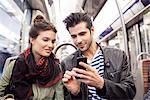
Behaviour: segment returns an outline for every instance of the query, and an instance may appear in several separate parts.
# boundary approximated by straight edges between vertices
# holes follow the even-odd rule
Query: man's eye
[[[86,34],[86,32],[81,32],[80,35],[82,36]]]
[[[77,37],[73,35],[70,37],[75,38]]]

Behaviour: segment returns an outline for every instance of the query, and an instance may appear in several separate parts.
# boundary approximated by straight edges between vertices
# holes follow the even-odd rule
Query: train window
[[[108,45],[112,47],[117,48],[124,50],[124,46],[123,35],[122,31],[118,30],[120,31],[115,32],[118,33],[114,36],[111,36],[114,38],[112,38],[108,41]]]
[[[137,24],[133,26],[127,30],[128,35],[128,39],[129,53],[130,61],[132,68],[131,66],[133,74],[136,74],[137,70],[137,68],[138,64],[136,60],[138,55],[141,51],[140,37],[139,34],[139,28],[138,24]]]
[[[150,53],[150,25],[142,25],[140,28],[141,36],[141,40],[142,42],[141,41],[142,45],[142,51],[148,53]]]

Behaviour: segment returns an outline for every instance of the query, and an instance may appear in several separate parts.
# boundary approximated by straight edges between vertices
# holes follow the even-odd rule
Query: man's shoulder
[[[102,47],[102,49],[105,59],[109,58],[110,59],[114,59],[115,56],[115,59],[120,59],[121,60],[125,55],[126,57],[126,53],[122,50],[120,49],[107,46],[108,47]]]
[[[109,46],[102,46],[102,50],[105,52],[110,53],[123,53],[124,51],[118,48],[116,48]]]

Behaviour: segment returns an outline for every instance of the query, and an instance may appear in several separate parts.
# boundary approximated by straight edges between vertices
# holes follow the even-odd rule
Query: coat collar
[[[102,50],[104,57],[104,62],[107,68],[108,67],[110,66],[109,60],[109,56],[107,51],[107,47],[101,46],[100,46],[101,45],[97,43],[97,44],[100,48]],[[73,60],[72,58],[74,64],[75,64],[77,57],[82,56],[82,54],[80,50],[78,48],[77,50],[74,54]]]
[[[107,51],[107,48],[103,46],[101,46],[101,49],[103,53],[104,57],[104,63],[106,67],[109,67],[110,65],[110,61],[109,63],[110,59],[109,61],[109,55]]]
[[[107,52],[107,47],[101,46],[100,43],[98,43],[96,44],[100,47],[100,51],[101,49],[104,57],[104,63],[106,67],[109,67],[110,65],[109,60],[109,56]]]

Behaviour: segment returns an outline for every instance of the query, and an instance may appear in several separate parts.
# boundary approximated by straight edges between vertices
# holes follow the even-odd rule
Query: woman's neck
[[[41,56],[36,53],[37,52],[32,51],[34,58],[35,62],[38,63],[38,62],[41,57]]]

